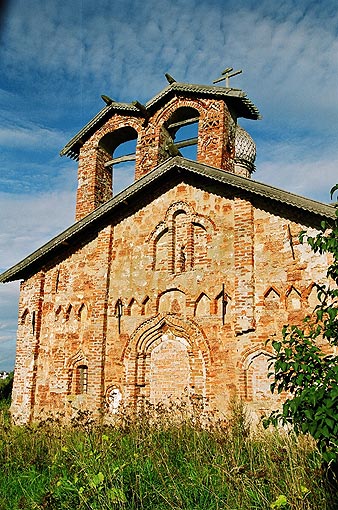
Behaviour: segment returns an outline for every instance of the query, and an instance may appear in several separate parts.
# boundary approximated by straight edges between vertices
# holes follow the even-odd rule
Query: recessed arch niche
[[[262,349],[259,349],[249,354],[244,363],[245,385],[245,398],[249,401],[256,402],[274,398],[270,388],[272,381],[267,375],[272,371],[271,363],[272,359],[270,353]]]
[[[192,395],[198,395],[204,397],[208,396],[208,379],[210,360],[210,352],[206,341],[202,333],[196,325],[189,320],[183,320],[171,314],[160,314],[150,320],[146,321],[133,332],[126,348],[123,361],[125,369],[125,392],[128,402],[133,405],[142,405],[145,399],[155,405],[161,402],[167,402],[171,400],[178,401]]]

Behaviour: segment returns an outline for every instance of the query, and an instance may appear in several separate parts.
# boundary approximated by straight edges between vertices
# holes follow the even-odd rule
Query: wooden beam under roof
[[[183,127],[194,123],[199,121],[199,117],[195,117],[193,118],[192,118],[177,122],[170,124],[167,127],[167,129],[171,129]]]

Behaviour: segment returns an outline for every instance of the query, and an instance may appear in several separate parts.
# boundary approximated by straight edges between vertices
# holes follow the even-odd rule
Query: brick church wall
[[[314,284],[324,282],[327,264],[326,257],[313,254],[306,245],[298,244],[299,231],[309,228],[309,215],[280,204],[272,209],[273,200],[253,199],[248,193],[219,182],[205,185],[203,176],[197,176],[168,185],[160,191],[145,197],[138,209],[134,203],[122,218],[111,216],[97,232],[95,225],[82,244],[65,245],[63,254],[50,259],[41,270],[22,282],[19,309],[19,322],[12,413],[18,424],[55,412],[69,418],[80,409],[92,411],[97,417],[122,400],[125,405],[137,406],[148,400],[155,404],[170,396],[176,399],[185,396],[202,397],[213,408],[226,411],[231,396],[240,395],[257,414],[278,404],[268,391],[267,370],[270,355],[265,340],[279,335],[285,323],[298,323],[316,304]],[[155,102],[145,116],[133,105],[119,105],[83,139],[79,157],[76,220],[80,220],[113,197],[111,161],[118,144],[136,139],[135,180],[140,179],[173,155],[173,139],[178,120],[198,119],[197,161],[228,172],[243,172],[239,164],[234,165],[236,114],[219,95],[176,93]]]
[[[297,244],[297,236],[303,226],[284,218],[282,213],[265,211],[240,198],[207,192],[191,184],[181,183],[113,226],[107,226],[91,242],[23,284],[20,305],[21,322],[19,328],[16,381],[26,388],[16,400],[12,411],[20,414],[22,420],[53,410],[70,416],[76,409],[89,409],[98,414],[103,407],[111,388],[118,388],[125,402],[136,404],[145,399],[157,402],[162,389],[167,394],[170,378],[173,397],[180,395],[183,386],[188,393],[201,395],[209,400],[210,405],[224,411],[231,396],[238,393],[258,411],[272,405],[267,396],[266,374],[268,357],[264,341],[280,333],[283,323],[300,321],[313,303],[312,284],[323,280],[327,261],[324,256],[314,256],[305,245]],[[24,315],[35,310],[35,330],[33,334],[31,315]],[[223,288],[226,312],[222,318]],[[79,390],[81,377],[83,389]]]

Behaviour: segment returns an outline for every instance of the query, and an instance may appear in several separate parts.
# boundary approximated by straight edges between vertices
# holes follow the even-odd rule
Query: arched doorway
[[[155,405],[161,402],[177,401],[190,397],[197,396],[205,398],[209,395],[208,379],[210,360],[209,348],[203,334],[193,322],[188,319],[182,319],[173,314],[160,314],[150,320],[146,321],[133,332],[124,355],[125,379],[125,398],[128,403],[135,405],[148,401]]]

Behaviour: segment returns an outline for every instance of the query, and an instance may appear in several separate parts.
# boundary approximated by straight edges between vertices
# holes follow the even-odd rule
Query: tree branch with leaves
[[[296,433],[310,433],[316,441],[325,461],[338,463],[338,355],[336,354],[338,345],[338,207],[336,206],[335,218],[331,220],[322,220],[317,236],[311,237],[305,232],[300,233],[300,241],[309,245],[314,253],[331,254],[332,259],[326,274],[329,283],[324,285],[316,284],[318,303],[312,314],[304,318],[300,326],[291,325],[285,326],[282,331],[282,340],[272,340],[273,355],[270,367],[273,371],[268,375],[273,378],[271,392],[286,392],[288,396],[280,410],[275,411],[264,421],[264,425],[292,425]],[[329,354],[323,352],[321,345],[326,341],[329,345]],[[331,191],[331,199],[338,188],[338,183]]]

